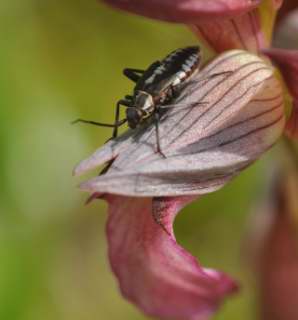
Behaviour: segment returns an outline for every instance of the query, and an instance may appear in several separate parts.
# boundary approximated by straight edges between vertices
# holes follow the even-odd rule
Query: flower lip
[[[238,291],[238,286],[230,277],[223,273],[212,269],[207,269],[200,266],[197,260],[176,243],[172,230],[173,221],[177,213],[181,208],[194,199],[194,197],[162,198],[151,199],[147,198],[138,199],[112,195],[108,195],[106,199],[109,204],[109,215],[107,227],[107,235],[109,243],[109,256],[112,269],[118,279],[121,291],[124,297],[139,307],[148,315],[168,319],[196,319],[209,316],[216,311],[225,298]],[[153,220],[152,216],[160,213],[163,224],[170,231],[165,233],[163,228]]]
[[[152,18],[170,22],[187,23],[185,24],[195,23],[203,19],[218,18],[226,18],[242,14],[254,8],[260,4],[261,0],[181,0],[150,0],[152,1],[144,0],[102,0],[107,4],[122,10]]]

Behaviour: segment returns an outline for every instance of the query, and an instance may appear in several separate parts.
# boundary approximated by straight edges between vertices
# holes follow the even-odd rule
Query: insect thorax
[[[175,96],[179,94],[180,85],[189,79],[198,71],[201,58],[199,47],[186,47],[188,48],[178,49],[172,52],[161,61],[157,61],[151,64],[137,82],[134,90],[133,101],[131,106],[127,110],[127,115],[128,123],[131,128],[135,127],[155,112],[158,106],[170,103]]]
[[[153,114],[155,110],[155,103],[153,97],[148,93],[144,91],[137,91],[134,96],[134,100],[132,105],[126,109],[126,115],[128,122],[129,127],[134,128],[138,126],[142,122]]]

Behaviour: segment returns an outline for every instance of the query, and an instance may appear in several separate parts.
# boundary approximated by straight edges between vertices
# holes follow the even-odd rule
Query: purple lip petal
[[[191,23],[195,23],[203,19],[208,19],[217,17],[222,18],[240,15],[254,8],[260,4],[261,0],[183,0],[106,0],[102,1],[116,8],[147,17],[170,22],[175,22],[188,24]]]
[[[260,58],[247,52],[234,50],[220,56],[199,73],[193,84],[189,84],[179,97],[176,103],[208,102],[204,104],[182,109],[179,113],[174,107],[166,116],[167,120],[160,122],[161,143],[163,151],[166,155],[166,160],[155,152],[156,142],[154,126],[148,127],[137,139],[125,144],[125,148],[119,147],[116,142],[116,147],[123,150],[116,158],[107,174],[99,176],[80,185],[82,189],[90,192],[109,193],[133,196],[174,196],[179,195],[202,194],[217,190],[251,163],[273,145],[282,132],[284,124],[283,98],[281,88],[279,83],[272,74],[273,70]],[[102,160],[92,157],[92,162],[97,163]],[[232,70],[229,75],[221,73]],[[210,75],[221,74],[221,75],[215,77]],[[101,149],[96,153],[101,155]],[[205,82],[201,80],[210,78]]]
[[[109,245],[109,256],[112,269],[118,279],[121,291],[124,297],[135,304],[147,314],[165,319],[204,319],[213,314],[226,297],[237,291],[237,286],[234,281],[221,272],[201,267],[197,260],[176,243],[172,233],[172,226],[176,213],[186,204],[193,200],[193,197],[166,198],[161,199],[143,198],[139,199],[111,195],[107,197],[109,204],[109,215],[107,227],[107,233]],[[153,215],[160,211],[162,212],[162,216],[169,233],[153,220]]]
[[[278,66],[291,93],[293,97],[293,105],[292,112],[286,126],[286,132],[290,137],[298,139],[298,50],[274,49],[268,49],[263,51],[263,53],[270,57],[274,63]]]
[[[206,44],[217,52],[223,52],[235,48],[247,50],[256,53],[262,48],[268,47],[269,44],[264,35],[261,27],[259,11],[256,9],[245,14],[229,19],[222,19],[207,21],[199,21],[198,23],[191,25],[191,29],[202,39],[206,42]]]

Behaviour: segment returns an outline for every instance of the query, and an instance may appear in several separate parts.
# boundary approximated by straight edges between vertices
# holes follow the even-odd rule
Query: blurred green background
[[[122,298],[118,291],[116,282],[108,266],[105,235],[106,205],[98,200],[84,207],[85,196],[76,187],[80,179],[71,177],[72,167],[103,143],[112,134],[109,129],[81,125],[71,126],[70,121],[79,117],[108,122],[113,120],[115,102],[132,89],[132,83],[122,76],[122,68],[127,67],[143,68],[154,60],[162,57],[175,48],[196,43],[196,39],[185,27],[156,22],[114,11],[94,1],[46,0],[1,0],[0,5],[0,143],[1,147],[0,168],[1,187],[0,200],[0,319],[15,320],[42,320],[148,319]],[[220,320],[233,319],[252,320],[256,311],[253,280],[246,262],[243,240],[249,215],[257,195],[262,189],[262,172],[271,159],[263,159],[219,192],[208,196],[186,208],[178,218],[175,227],[178,241],[200,259],[204,265],[221,269],[229,273],[239,280],[242,286],[241,294],[228,301],[214,319]]]

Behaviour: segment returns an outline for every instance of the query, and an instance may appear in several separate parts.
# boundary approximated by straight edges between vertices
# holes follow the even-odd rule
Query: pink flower
[[[172,227],[175,216],[181,208],[201,195],[219,189],[273,145],[282,132],[284,124],[284,116],[282,91],[270,65],[256,56],[243,51],[236,50],[220,55],[203,69],[196,77],[195,81],[187,86],[178,99],[176,104],[196,102],[192,108],[172,108],[161,121],[160,127],[162,150],[167,155],[165,159],[155,152],[156,138],[154,128],[151,123],[137,130],[129,131],[119,138],[110,141],[76,167],[75,174],[80,174],[115,158],[108,172],[82,184],[81,188],[93,194],[93,198],[103,198],[109,202],[109,215],[107,233],[109,244],[109,255],[112,268],[118,279],[123,295],[138,306],[149,315],[172,319],[194,319],[211,314],[217,309],[225,296],[235,292],[237,285],[226,275],[217,271],[204,268],[188,253],[176,243]],[[200,107],[201,100],[207,102],[204,107]],[[209,77],[215,73],[222,73],[217,77]]]
[[[203,68],[194,81],[185,88],[175,102],[177,106],[166,113],[160,124],[162,150],[166,155],[165,159],[155,152],[156,136],[151,122],[138,129],[128,131],[123,135],[110,141],[75,168],[74,173],[80,174],[113,160],[113,164],[107,172],[82,184],[80,188],[92,194],[91,199],[102,198],[109,202],[109,215],[107,227],[110,264],[119,282],[122,294],[149,315],[167,319],[205,319],[216,311],[226,297],[237,290],[237,284],[224,273],[202,267],[197,260],[177,244],[173,231],[173,220],[181,208],[201,195],[218,190],[258,158],[276,142],[284,128],[284,92],[272,69],[270,62],[257,56],[264,52],[285,69],[279,58],[281,53],[269,48],[276,10],[281,6],[281,1],[268,0],[263,2],[250,0],[207,0],[153,1],[137,0],[106,0],[105,2],[122,9],[153,18],[188,24],[206,43],[218,53],[223,52]],[[297,54],[292,52],[287,66],[292,74],[298,58]],[[294,108],[286,130],[295,136],[295,129],[289,129],[297,122]],[[289,76],[289,88],[295,100],[296,85]],[[192,108],[178,108],[184,104],[191,104]],[[233,50],[235,48],[252,51]],[[215,73],[220,75],[212,78]]]
[[[251,236],[250,245],[254,244],[253,253],[253,261],[260,301],[260,307],[261,319],[266,320],[294,320],[298,319],[298,254],[297,222],[298,212],[297,196],[298,190],[298,177],[296,167],[286,165],[286,172],[276,174],[271,194],[261,208],[255,222],[259,226],[253,230]]]
[[[162,20],[188,24],[198,36],[205,44],[218,53],[237,48],[260,54],[264,52],[272,58],[273,62],[277,62],[281,72],[286,75],[289,68],[295,73],[293,66],[297,66],[298,62],[298,56],[297,51],[281,50],[275,51],[270,56],[272,36],[278,9],[281,9],[280,16],[282,18],[291,10],[298,8],[298,2],[294,0],[287,0],[284,5],[282,0],[183,0],[172,1],[162,0],[149,1],[143,0],[103,0],[108,4],[118,8],[149,17]],[[293,106],[292,113],[288,121],[287,130],[287,134],[291,137],[298,136],[298,133],[293,131],[298,130],[297,107],[297,93],[293,94],[293,89],[292,90]],[[297,84],[292,77],[285,77],[288,86],[297,88]],[[288,54],[291,58],[290,67],[286,61],[282,64],[279,62]]]

